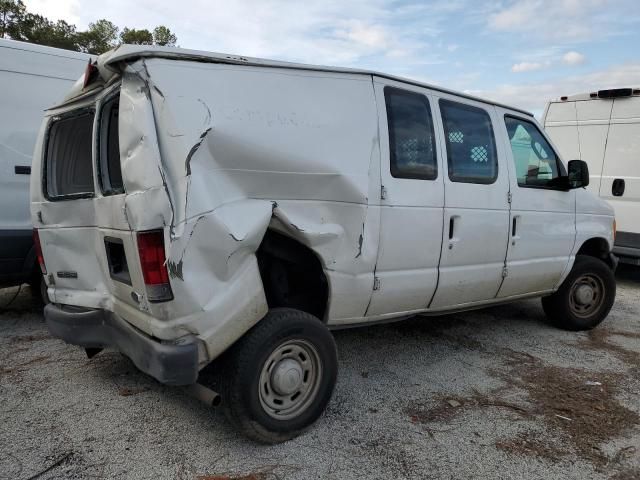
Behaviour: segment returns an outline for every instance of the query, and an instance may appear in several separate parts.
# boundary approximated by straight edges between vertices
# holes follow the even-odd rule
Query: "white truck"
[[[562,97],[547,104],[542,120],[544,127],[563,157],[581,159],[588,163],[591,179],[588,189],[596,195],[606,200],[614,207],[618,230],[613,251],[619,257],[621,262],[640,265],[640,87],[608,89]]]
[[[583,188],[590,182],[585,162],[578,160],[564,164],[530,113],[436,87],[369,71],[304,65],[174,48],[123,46],[100,56],[62,103],[46,113],[33,161],[31,206],[51,303],[44,311],[51,333],[94,354],[106,346],[121,350],[141,370],[168,385],[193,385],[204,367],[212,363],[221,376],[220,394],[229,416],[248,437],[265,442],[285,441],[305,430],[320,416],[329,401],[337,376],[336,348],[329,329],[472,309],[530,297],[542,297],[546,313],[557,326],[574,330],[593,328],[606,317],[615,299],[613,208]]]
[[[91,56],[85,54],[4,39],[0,39],[0,134],[0,225],[0,288],[29,282],[35,294],[41,294],[42,282],[33,244],[33,230],[29,210],[29,178],[34,147],[44,110],[59,102],[84,70]]]

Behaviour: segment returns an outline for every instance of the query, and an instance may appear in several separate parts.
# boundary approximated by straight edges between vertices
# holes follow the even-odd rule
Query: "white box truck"
[[[118,348],[142,370],[165,384],[188,385],[197,381],[201,370],[212,362],[222,377],[220,393],[229,416],[249,437],[266,442],[280,442],[303,432],[320,416],[329,401],[337,376],[336,348],[329,329],[465,310],[531,297],[543,297],[543,308],[555,325],[572,330],[593,328],[607,316],[615,299],[613,208],[583,188],[590,180],[583,161],[562,162],[531,113],[456,92],[371,71],[303,65],[173,48],[124,46],[100,56],[94,68],[45,116],[33,160],[31,207],[51,302],[44,310],[51,333],[94,354],[104,347]]]
[[[542,120],[545,129],[565,159],[583,159],[588,164],[591,178],[588,189],[611,204],[615,210],[617,225],[614,253],[620,257],[620,261],[640,265],[640,87],[599,90],[593,92],[562,97],[547,104]]]
[[[0,40],[0,139],[0,288],[27,282],[31,284],[35,293],[41,293],[41,277],[33,244],[32,225],[29,212],[29,181],[33,151],[44,111],[59,101],[82,73],[91,57],[86,54],[4,39]]]

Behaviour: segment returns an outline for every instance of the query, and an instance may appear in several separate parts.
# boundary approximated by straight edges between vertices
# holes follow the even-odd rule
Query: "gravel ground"
[[[312,430],[295,440],[276,446],[255,445],[237,434],[217,410],[207,408],[180,389],[162,386],[137,371],[127,358],[109,350],[88,361],[83,351],[50,337],[27,287],[0,315],[0,477],[9,479],[94,478],[167,478],[208,480],[449,478],[640,479],[640,268],[619,268],[618,296],[613,311],[599,328],[589,333],[563,332],[546,325],[539,301],[526,301],[480,311],[435,318],[415,318],[401,323],[335,332],[340,358],[340,373],[336,390],[327,412]],[[17,289],[0,290],[0,306],[7,304]]]

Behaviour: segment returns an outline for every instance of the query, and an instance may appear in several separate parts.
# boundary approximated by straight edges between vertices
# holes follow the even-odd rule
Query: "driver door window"
[[[549,188],[553,186],[553,180],[558,178],[561,174],[559,167],[559,160],[551,147],[535,124],[519,118],[506,116],[505,121],[515,164],[518,186],[534,188]]]

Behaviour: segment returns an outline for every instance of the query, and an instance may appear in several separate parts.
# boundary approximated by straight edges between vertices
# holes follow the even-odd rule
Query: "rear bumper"
[[[108,311],[50,304],[45,307],[44,314],[47,325],[52,334],[68,343],[88,348],[115,348],[131,359],[138,369],[165,384],[172,385],[188,385],[196,382],[198,375],[198,348],[195,337],[188,338],[179,344],[165,344],[153,339],[134,327],[117,315]]]

